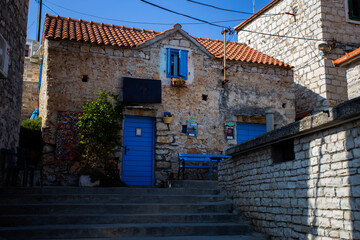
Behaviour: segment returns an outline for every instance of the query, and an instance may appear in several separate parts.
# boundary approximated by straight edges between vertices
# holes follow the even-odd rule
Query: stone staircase
[[[250,224],[233,212],[232,202],[219,193],[216,182],[204,181],[181,181],[172,183],[172,188],[85,188],[63,187],[25,188],[0,188],[0,239],[106,239],[113,238],[134,240],[141,239],[152,240],[157,239],[181,240],[190,239],[199,240],[203,239],[210,240],[228,240],[232,239],[255,240],[266,239],[264,236],[253,232]]]

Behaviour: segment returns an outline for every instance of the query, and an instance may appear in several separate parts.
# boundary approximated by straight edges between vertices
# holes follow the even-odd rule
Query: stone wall
[[[360,97],[330,110],[329,114],[321,113],[298,122],[294,123],[244,144],[228,149],[227,153],[233,156],[230,160],[223,161],[220,165],[219,174],[219,183],[221,187],[235,203],[236,207],[252,220],[257,230],[267,233],[274,239],[360,239],[360,233],[360,178]],[[274,145],[278,142],[286,139],[294,143],[295,160],[278,163],[274,163]]]
[[[244,27],[238,34],[238,38],[239,42],[243,42],[260,51],[294,66],[294,80],[297,85],[296,92],[296,112],[299,113],[311,109],[316,112],[327,107],[327,105],[333,106],[347,100],[347,85],[345,79],[345,70],[340,68],[335,68],[331,62],[332,61],[344,55],[346,51],[352,50],[357,47],[358,41],[357,37],[360,33],[360,25],[346,22],[344,0],[335,1],[323,0],[311,0],[307,1],[299,0],[283,0],[278,3],[269,10]],[[319,43],[316,39],[330,41],[335,40],[335,48],[329,53],[322,56],[318,48]],[[296,37],[300,39],[264,35],[246,31],[251,31]],[[283,14],[287,12],[296,15],[294,16],[287,14]]]
[[[14,148],[18,145],[20,124],[21,101],[22,89],[22,79],[24,59],[24,52],[26,40],[26,32],[28,9],[28,0],[0,0],[0,33],[5,39],[10,46],[11,50],[9,64],[8,77],[0,80],[0,148]]]
[[[360,61],[357,61],[351,64],[346,67],[346,72],[348,88],[348,98],[351,99],[355,98],[360,96]]]
[[[22,103],[21,116],[21,120],[28,119],[31,115],[33,111],[39,107],[39,90],[38,86],[39,82],[40,62],[38,59],[33,59],[26,56],[24,65],[23,84]]]
[[[95,93],[100,89],[122,95],[122,83],[123,77],[128,77],[161,80],[162,84],[162,104],[139,104],[142,106],[127,106],[124,114],[129,115],[148,116],[156,118],[155,163],[155,178],[157,183],[161,180],[166,179],[170,171],[178,172],[177,153],[219,153],[226,147],[237,143],[233,140],[229,141],[225,140],[224,131],[224,122],[236,121],[238,115],[259,116],[265,116],[265,107],[272,107],[275,111],[275,121],[278,127],[294,121],[295,112],[292,76],[292,71],[287,69],[265,65],[234,62],[229,61],[230,67],[228,71],[230,82],[222,87],[222,67],[221,60],[216,60],[210,57],[197,46],[178,32],[166,38],[141,49],[127,49],[65,41],[44,40],[44,61],[42,83],[40,91],[40,114],[43,118],[45,153],[43,160],[45,167],[45,173],[48,177],[49,184],[72,184],[67,176],[76,174],[72,171],[78,163],[67,161],[58,161],[54,157],[57,116],[58,111],[70,111],[79,112],[84,102],[95,98]],[[171,86],[170,78],[166,78],[166,46],[189,50],[188,63],[188,78],[186,82],[187,88],[176,88]],[[182,131],[182,127],[190,117],[199,121],[199,130],[197,138],[187,136]],[[175,114],[171,124],[167,125],[162,122],[163,112],[171,112]],[[82,82],[83,75],[88,75],[88,82]],[[207,95],[207,100],[202,96]]]

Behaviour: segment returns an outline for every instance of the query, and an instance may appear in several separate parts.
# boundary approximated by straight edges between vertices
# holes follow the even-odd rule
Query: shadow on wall
[[[309,143],[309,149],[306,153],[309,157],[309,163],[307,187],[307,209],[305,209],[303,216],[307,216],[307,227],[309,231],[307,239],[317,239],[319,236],[334,239],[360,239],[360,177],[359,173],[360,161],[360,120],[356,122],[348,123],[335,128],[331,128],[311,136]],[[307,149],[306,137],[299,140],[303,141],[302,148]]]
[[[301,85],[294,83],[295,85],[295,110],[297,114],[300,113],[310,110],[312,110],[312,113],[316,113],[328,108],[329,107],[329,103],[327,99],[318,94],[311,90]]]
[[[360,239],[360,98],[346,102],[331,109],[329,113],[322,113],[309,117],[228,149],[225,154],[234,156],[230,159],[222,161],[219,170],[219,186],[228,193],[228,197],[233,197],[235,205],[248,217],[252,219],[256,230],[264,232],[277,239],[316,239],[320,238],[333,239]],[[294,149],[293,153],[287,155],[286,149]]]
[[[345,229],[347,228],[353,232],[349,239],[360,239],[360,121],[357,121],[357,126],[350,131],[348,130],[346,133],[346,137],[345,146],[348,152],[348,156],[354,158],[344,163],[349,165],[345,166],[349,169],[349,176],[348,181],[344,181],[344,185],[350,188],[348,191],[350,195],[350,199],[342,199],[341,207],[348,210],[345,216],[349,219],[345,219],[351,222],[344,225]]]

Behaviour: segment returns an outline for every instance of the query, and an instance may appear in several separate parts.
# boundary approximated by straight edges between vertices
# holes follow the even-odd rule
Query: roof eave
[[[234,28],[235,31],[239,31],[254,20],[259,16],[261,15],[270,9],[274,6],[279,2],[282,0],[274,0],[272,1],[257,12],[248,18],[248,19],[236,26]]]
[[[333,60],[332,63],[333,63],[335,67],[340,67],[348,65],[355,61],[360,59],[360,48],[359,48],[355,50],[336,60]]]
[[[207,55],[211,58],[215,58],[204,46],[199,43],[191,36],[185,31],[180,28],[182,27],[178,24],[175,24],[174,28],[167,30],[151,39],[142,44],[135,47],[135,49],[141,49],[148,46],[152,45],[152,44],[161,40],[167,37],[176,32],[178,32],[180,33],[191,42],[197,46],[200,49]]]

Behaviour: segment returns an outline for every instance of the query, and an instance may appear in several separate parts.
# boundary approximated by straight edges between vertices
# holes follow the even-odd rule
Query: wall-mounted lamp
[[[324,53],[329,53],[335,46],[335,41],[332,41],[329,43],[325,41],[323,41],[318,44],[318,49]]]

